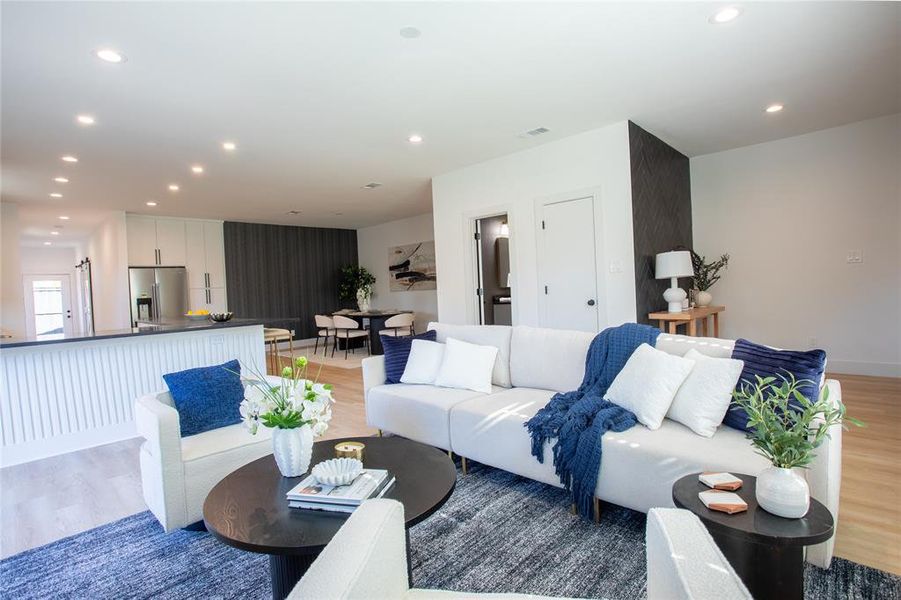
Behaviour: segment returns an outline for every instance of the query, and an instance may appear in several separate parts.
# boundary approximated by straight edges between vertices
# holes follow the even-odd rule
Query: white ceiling
[[[430,176],[620,120],[631,119],[692,156],[802,133],[901,110],[901,4],[849,2],[745,3],[743,16],[728,25],[710,25],[707,18],[723,3],[233,3],[221,2],[153,3],[2,2],[2,200],[19,202],[22,222],[34,239],[47,239],[57,214],[70,214],[67,236],[88,231],[105,212],[116,209],[179,216],[356,228],[429,211]],[[104,64],[91,55],[100,46],[114,46],[129,58],[123,65]],[[78,127],[73,119],[81,112],[96,115],[95,127]],[[522,139],[520,133],[542,125],[552,131],[536,139]],[[787,105],[782,114],[765,115],[762,108],[776,100]],[[423,31],[418,39],[402,38],[398,30],[411,25]],[[236,140],[239,150],[229,155],[218,145],[225,139]],[[412,131],[423,134],[425,143],[414,147],[405,140]],[[192,176],[188,167],[197,161],[207,167],[204,176]],[[76,166],[59,161],[64,152],[79,156]],[[359,189],[371,180],[385,184],[375,191]],[[178,195],[166,191],[170,181],[182,185]],[[69,176],[70,184],[53,184],[53,176]],[[53,201],[47,194],[58,189],[65,198]]]

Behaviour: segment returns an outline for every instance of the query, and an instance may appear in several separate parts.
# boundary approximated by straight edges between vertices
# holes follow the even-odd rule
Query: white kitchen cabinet
[[[127,215],[126,219],[127,231],[127,242],[129,266],[185,266],[186,247],[185,221],[180,219],[167,219],[135,215]]]
[[[203,224],[203,235],[204,241],[207,278],[206,286],[212,288],[224,288],[226,284],[223,223],[215,221],[205,221]]]
[[[189,310],[207,310],[212,313],[217,312],[227,312],[227,303],[226,290],[223,288],[193,288],[189,290]]]
[[[186,254],[185,265],[187,269],[188,284],[189,288],[204,288],[208,287],[206,281],[206,248],[204,238],[204,223],[201,221],[186,221]]]
[[[226,288],[209,288],[209,297],[210,301],[208,310],[211,312],[227,312],[227,303]]]

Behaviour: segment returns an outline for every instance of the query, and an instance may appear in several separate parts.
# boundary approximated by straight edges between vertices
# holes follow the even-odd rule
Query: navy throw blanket
[[[532,443],[531,453],[543,463],[543,446],[548,439],[558,438],[553,450],[554,469],[561,482],[571,493],[580,515],[587,519],[591,518],[592,504],[602,457],[602,435],[608,431],[622,432],[638,423],[633,413],[603,398],[609,387],[636,348],[643,343],[655,345],[659,329],[645,325],[629,323],[620,326],[605,329],[594,338],[588,351],[583,381],[577,390],[557,394],[525,424],[530,434]]]

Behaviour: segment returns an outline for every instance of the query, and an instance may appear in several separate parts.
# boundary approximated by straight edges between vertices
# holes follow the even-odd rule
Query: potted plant
[[[692,286],[695,291],[695,299],[696,305],[701,307],[708,306],[712,301],[712,296],[709,291],[712,286],[720,279],[720,272],[727,268],[730,256],[728,254],[724,254],[718,259],[710,263],[706,262],[706,257],[700,255],[693,250],[690,250],[691,254],[694,274],[692,281]]]
[[[296,477],[307,472],[312,455],[313,438],[323,435],[331,418],[332,385],[318,383],[318,373],[315,381],[306,378],[308,363],[306,357],[297,357],[292,366],[286,366],[282,371],[279,385],[272,385],[262,374],[251,371],[255,378],[246,380],[245,397],[240,406],[240,413],[245,424],[252,434],[256,434],[260,425],[273,429],[272,441],[275,460],[282,475],[286,477]]]
[[[341,273],[341,280],[339,284],[339,299],[357,302],[360,311],[365,312],[369,310],[372,293],[372,287],[377,279],[365,268],[353,265],[349,265],[342,268]]]
[[[815,456],[814,450],[821,445],[834,425],[843,425],[845,421],[861,427],[863,422],[846,415],[846,409],[842,401],[829,402],[829,388],[825,387],[817,401],[813,402],[800,392],[799,388],[818,385],[810,380],[798,380],[789,372],[787,377],[780,375],[781,384],[776,377],[756,378],[757,382],[753,385],[746,381],[741,391],[732,392],[735,403],[747,412],[749,431],[747,436],[756,452],[766,458],[772,465],[757,475],[756,498],[762,508],[775,515],[788,518],[800,518],[808,512],[810,498],[808,483],[794,469],[807,468]]]

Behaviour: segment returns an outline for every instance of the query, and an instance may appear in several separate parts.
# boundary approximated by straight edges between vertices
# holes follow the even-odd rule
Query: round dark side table
[[[301,481],[303,477],[285,478],[280,474],[273,457],[269,455],[248,464],[227,476],[213,488],[204,503],[203,518],[208,531],[222,542],[240,549],[269,555],[273,599],[284,599],[350,515],[346,514],[290,508],[285,494]],[[364,443],[363,463],[366,468],[387,469],[397,480],[384,496],[403,503],[407,530],[439,509],[451,495],[456,483],[456,467],[446,453],[435,448],[397,437],[383,438],[349,438]],[[335,457],[334,446],[338,439],[314,443],[311,467],[320,462]],[[409,534],[407,540],[409,560]]]
[[[735,492],[748,504],[748,511],[731,515],[709,509],[698,499],[698,493],[711,489],[698,480],[699,472],[683,477],[674,483],[672,491],[673,501],[677,507],[690,510],[700,518],[724,555],[756,600],[783,599],[803,599],[803,547],[828,541],[834,535],[834,520],[828,509],[820,502],[811,498],[809,512],[801,519],[789,519],[776,516],[759,507],[756,500],[756,478],[747,474],[732,473],[743,481],[743,486]]]

